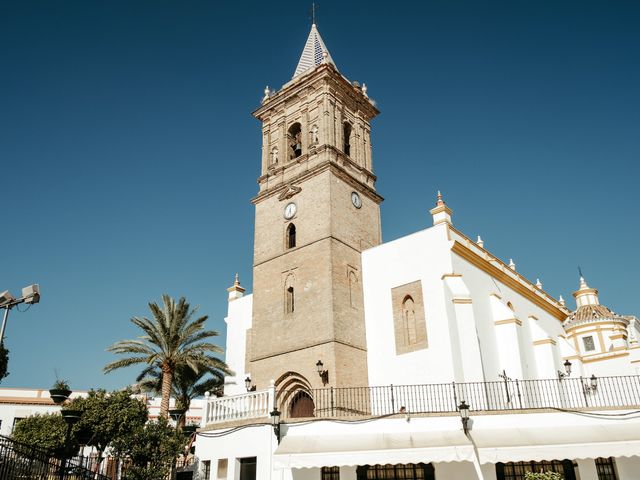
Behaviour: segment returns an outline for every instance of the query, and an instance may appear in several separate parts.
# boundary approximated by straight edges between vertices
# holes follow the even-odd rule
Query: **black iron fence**
[[[303,397],[310,398],[312,415],[303,415],[325,418],[356,416],[378,416],[404,412],[417,413],[456,413],[462,399],[469,405],[471,411],[480,412],[510,411],[536,409],[559,409],[576,410],[596,408],[640,408],[640,376],[614,376],[593,378],[573,378],[534,380],[515,380],[507,379],[502,381],[416,385],[394,385],[378,387],[329,388],[308,390],[303,396],[291,391],[283,390],[277,392],[278,406],[284,419],[299,416],[291,413],[301,410],[294,404],[299,401],[310,401]]]
[[[56,479],[63,480],[110,480],[106,476],[96,473],[97,465],[88,457],[76,457],[66,460],[58,458],[50,452],[17,442],[4,436],[0,436],[0,480],[52,480]]]

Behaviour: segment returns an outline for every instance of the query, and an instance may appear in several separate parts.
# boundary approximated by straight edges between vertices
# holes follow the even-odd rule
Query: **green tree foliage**
[[[196,372],[209,367],[226,373],[230,371],[225,363],[210,354],[222,354],[222,349],[217,345],[203,341],[219,334],[212,330],[205,330],[204,325],[208,317],[203,316],[193,320],[193,316],[197,313],[198,307],[191,308],[183,296],[177,301],[165,294],[162,306],[153,302],[148,304],[153,316],[151,319],[144,317],[133,317],[130,321],[145,333],[136,340],[121,340],[107,349],[116,354],[132,355],[113,362],[104,367],[105,373],[121,368],[139,364],[147,365],[137,378],[137,382],[153,371],[158,370],[162,372],[161,404],[160,415],[166,419],[168,412],[174,373],[179,366],[187,365]]]
[[[136,429],[125,438],[119,439],[112,444],[114,453],[120,458],[125,460],[126,469],[124,475],[124,480],[164,480],[169,476],[178,455],[183,452],[187,439],[184,435],[171,426],[166,419],[161,417],[157,422],[150,422]]]
[[[4,347],[3,341],[0,345],[0,382],[9,375],[8,368],[8,358],[9,350]]]
[[[46,450],[60,452],[64,446],[66,433],[67,429],[67,425],[59,413],[53,414],[37,414],[23,419],[18,422],[15,427],[12,434],[12,438],[17,441],[35,447]]]
[[[81,419],[74,427],[74,435],[84,435],[88,440],[87,445],[94,446],[98,451],[99,457],[101,457],[106,448],[115,440],[128,437],[138,428],[144,425],[148,417],[148,411],[146,405],[142,400],[132,397],[132,392],[128,390],[108,393],[104,390],[91,390],[86,398],[80,397],[74,398],[67,407],[70,409],[82,411]]]
[[[538,473],[528,472],[525,475],[525,480],[563,480],[563,476],[559,473],[555,472],[542,472]]]
[[[197,372],[187,365],[180,365],[174,372],[172,391],[172,395],[176,400],[176,408],[183,408],[188,410],[193,399],[201,396],[208,392],[218,389],[224,384],[224,376],[229,370],[222,371],[218,369],[207,367],[201,369]],[[139,382],[139,385],[142,390],[158,394],[161,392],[162,384],[162,371],[156,370],[148,373],[146,377]],[[183,416],[179,423],[183,427],[185,424],[185,417]]]

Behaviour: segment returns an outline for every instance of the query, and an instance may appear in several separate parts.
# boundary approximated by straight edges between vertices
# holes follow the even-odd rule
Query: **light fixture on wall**
[[[598,380],[594,373],[592,375],[588,381],[583,383],[583,388],[585,392],[585,393],[589,393],[592,394],[596,392],[597,388]]]
[[[464,433],[467,435],[469,430],[468,424],[469,420],[469,405],[467,405],[466,401],[462,400],[458,408],[461,418]]]
[[[324,365],[322,361],[318,360],[316,364],[317,370],[319,375],[322,380],[323,384],[324,385],[328,384],[329,380],[329,374],[328,370],[324,369]]]
[[[252,381],[250,377],[248,375],[245,379],[245,383],[246,391],[249,392],[256,391],[256,386],[254,385],[252,385]]]
[[[562,381],[565,377],[569,377],[571,374],[571,369],[572,365],[570,361],[567,359],[564,363],[565,372],[558,370],[558,379]]]
[[[281,439],[280,420],[280,413],[277,408],[274,405],[274,409],[271,413],[270,411],[271,421],[271,422],[279,445]]]

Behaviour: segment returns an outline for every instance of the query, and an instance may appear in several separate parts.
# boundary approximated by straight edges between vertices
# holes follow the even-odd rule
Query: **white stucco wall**
[[[368,354],[369,385],[410,384],[449,382],[454,376],[454,360],[451,349],[447,310],[441,277],[445,273],[451,273],[451,262],[445,228],[441,226],[425,230],[362,252],[362,259],[366,333]],[[422,281],[428,348],[396,356],[395,347],[391,289],[418,280]]]
[[[225,395],[234,395],[246,393],[245,378],[251,372],[245,372],[245,359],[247,330],[251,328],[252,322],[252,295],[250,294],[237,299],[230,301],[228,305],[228,313],[225,321],[227,325],[226,348],[225,350],[226,354],[225,359],[227,364],[236,375],[226,377],[225,382]]]
[[[280,479],[282,475],[272,476],[272,454],[278,444],[271,425],[261,425],[241,429],[230,434],[211,438],[201,435],[197,435],[196,446],[196,454],[201,461],[211,461],[211,479],[217,480],[218,460],[223,459],[228,459],[228,471],[225,480],[237,480],[239,476],[239,458],[256,457],[257,461],[256,472],[256,479]],[[223,431],[215,431],[218,435]],[[287,476],[282,479],[287,480]]]

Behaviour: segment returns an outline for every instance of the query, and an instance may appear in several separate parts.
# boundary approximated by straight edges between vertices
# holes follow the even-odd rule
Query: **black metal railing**
[[[110,480],[107,476],[96,473],[91,467],[91,460],[87,457],[76,457],[66,460],[58,458],[52,453],[45,450],[17,442],[7,437],[0,436],[0,480],[52,480],[56,479],[63,480]]]
[[[640,376],[598,377],[594,389],[591,378],[572,378],[535,380],[513,380],[507,379],[502,381],[416,385],[395,385],[376,387],[361,387],[313,389],[306,392],[313,401],[313,417],[324,418],[359,416],[380,416],[403,412],[420,413],[456,413],[461,400],[465,400],[473,412],[489,412],[540,409],[556,409],[577,410],[597,408],[640,408]],[[277,395],[283,418],[291,418],[291,412],[296,410],[292,404],[297,397],[292,391],[278,390]]]

